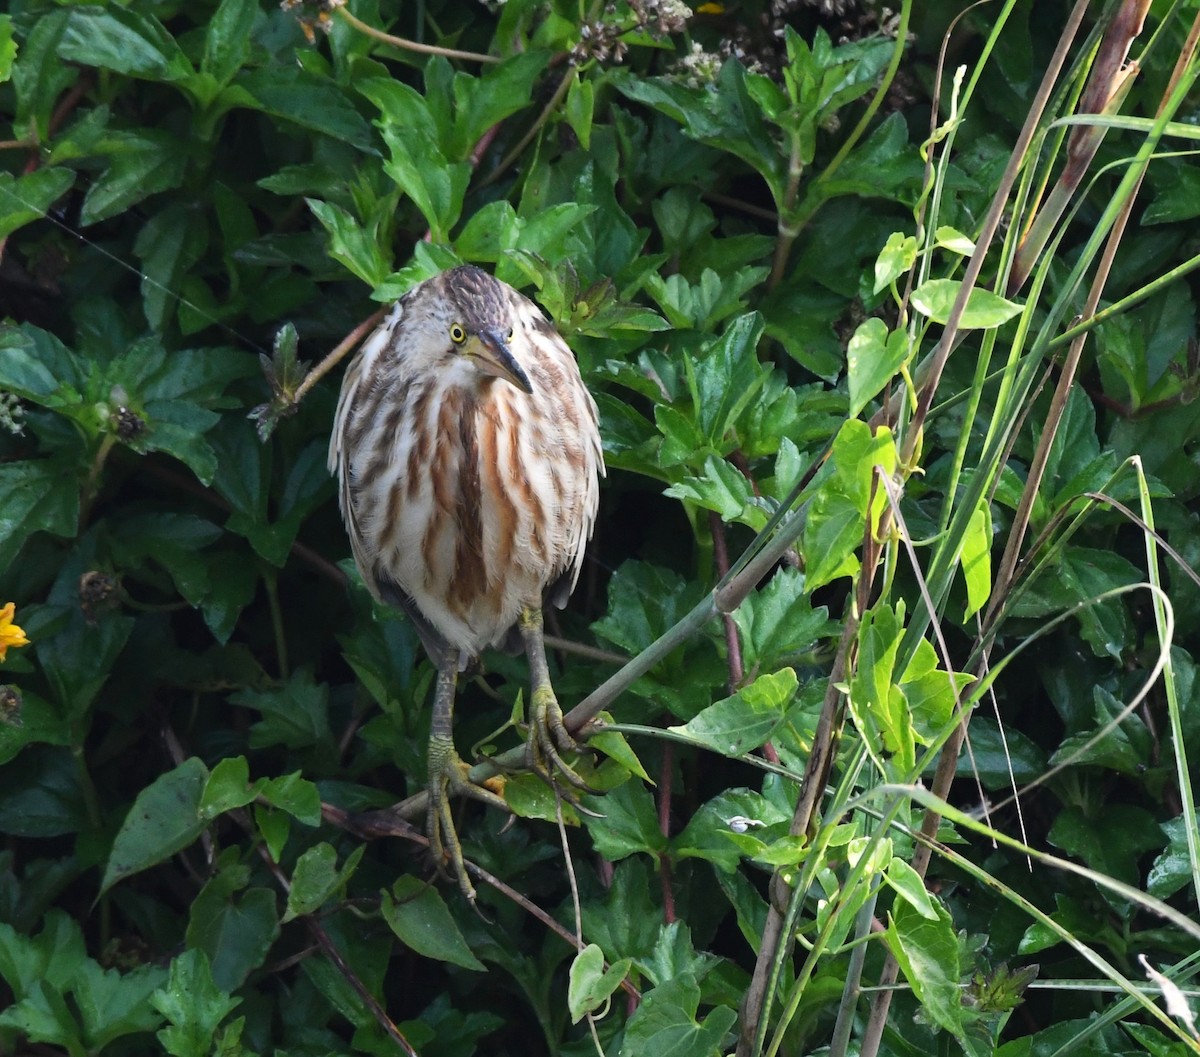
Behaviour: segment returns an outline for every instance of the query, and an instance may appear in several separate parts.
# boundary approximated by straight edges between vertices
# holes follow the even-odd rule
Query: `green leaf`
[[[1166,170],[1159,179],[1155,198],[1145,209],[1142,221],[1145,225],[1166,224],[1176,224],[1200,215],[1200,175],[1188,166],[1174,166]]]
[[[737,1012],[726,1006],[717,1006],[710,1010],[703,1022],[696,1020],[701,992],[692,974],[684,974],[645,993],[637,1010],[627,1023],[620,1057],[641,1057],[652,1054],[656,1057],[711,1057],[726,1050],[722,1049],[726,1036],[737,1020]]]
[[[756,312],[733,319],[719,339],[694,361],[689,358],[685,363],[695,408],[697,424],[701,432],[716,449],[721,450],[726,433],[765,382],[769,373],[757,359],[756,348],[763,331],[763,319]]]
[[[29,690],[23,690],[19,720],[16,724],[0,719],[0,766],[10,762],[28,745],[40,743],[63,746],[71,744],[71,733],[69,725],[55,708],[43,698]]]
[[[598,750],[617,763],[629,773],[650,784],[654,784],[641,762],[623,734],[618,731],[602,730],[588,737],[588,746]],[[601,722],[612,722],[612,717],[607,713],[602,713],[600,717]]]
[[[865,518],[853,499],[831,489],[822,489],[814,499],[810,508],[803,535],[803,550],[806,560],[807,587],[812,591],[842,576],[854,576],[861,565],[854,552],[862,542],[865,528]]]
[[[41,406],[59,408],[78,402],[81,398],[79,392],[87,382],[87,364],[51,333],[29,325],[0,327],[0,387]]]
[[[244,755],[220,760],[208,776],[200,799],[199,813],[206,821],[210,821],[218,815],[244,806],[254,801],[263,782],[250,783],[248,763]]]
[[[46,1043],[64,1047],[72,1057],[84,1057],[87,1051],[80,1028],[60,992],[46,982],[35,984],[28,996],[0,1013],[0,1027],[13,1028],[25,1035],[32,1043]]]
[[[791,813],[757,792],[735,788],[725,790],[700,807],[684,828],[670,843],[671,855],[677,858],[700,858],[712,863],[720,873],[730,873],[737,869],[743,855],[762,857],[772,836],[759,839],[755,834],[764,833],[769,827],[778,827],[779,839],[783,839]],[[794,845],[788,849],[788,855],[794,849]]]
[[[959,329],[990,329],[998,327],[1022,312],[1023,307],[985,289],[973,288],[968,296],[966,305],[958,322]],[[960,280],[930,279],[913,291],[911,302],[916,309],[937,323],[944,324],[948,322],[961,286]]]
[[[362,225],[346,210],[335,204],[306,197],[306,202],[330,237],[329,254],[356,276],[373,289],[380,285],[391,270],[389,261],[385,259],[378,242],[374,228]]]
[[[195,841],[204,830],[207,822],[199,815],[200,800],[209,772],[201,760],[192,756],[172,770],[160,776],[138,794],[115,838],[100,889],[101,894],[123,879],[166,860]]]
[[[74,7],[59,46],[59,54],[63,59],[84,65],[106,68],[126,75],[167,82],[180,80],[195,72],[173,37],[157,19],[126,7]]]
[[[15,178],[9,173],[0,173],[0,239],[5,237],[27,224],[44,217],[50,208],[74,183],[75,174],[70,170],[62,168],[43,168]]]
[[[144,129],[137,132],[112,132],[105,136],[97,149],[111,158],[108,169],[91,183],[80,210],[80,225],[92,225],[115,216],[152,195],[178,187],[184,179],[188,154],[185,144],[169,133],[154,129]]]
[[[254,422],[259,441],[265,444],[283,419],[295,413],[299,409],[294,396],[307,373],[308,365],[297,357],[299,337],[294,325],[288,321],[276,331],[271,357],[260,353],[260,363],[271,392],[271,401],[254,408],[247,417]],[[240,506],[241,511],[252,510],[257,511],[256,521],[266,520],[261,488],[252,485],[248,488],[249,499]],[[219,466],[215,483],[217,488],[225,494]],[[240,466],[232,471],[244,479]]]
[[[4,769],[0,798],[0,833],[18,837],[49,838],[88,831],[91,826],[79,781],[78,764],[70,749],[37,746],[22,754]]]
[[[783,721],[798,685],[796,674],[790,667],[777,672],[761,675],[750,685],[740,690],[733,696],[715,703],[684,725],[668,728],[673,732],[687,736],[721,754],[736,757],[755,749],[770,739],[776,729]]]
[[[667,840],[660,830],[653,800],[645,787],[638,782],[629,781],[601,797],[586,796],[582,798],[584,806],[597,813],[597,817],[586,815],[584,820],[597,852],[613,863],[637,852],[656,855],[666,848]]]
[[[63,537],[70,537],[75,533],[79,515],[80,485],[71,470],[48,460],[0,463],[0,570],[4,569],[32,534],[42,531]]]
[[[186,936],[187,946],[204,951],[210,963],[215,987],[229,994],[242,985],[251,972],[260,967],[281,932],[274,891],[264,888],[246,888],[249,877],[249,869],[236,861],[237,849],[231,849],[228,863],[223,859],[221,868],[193,900],[189,915]]]
[[[1181,815],[1160,824],[1168,839],[1168,844],[1155,859],[1146,877],[1146,892],[1160,899],[1167,899],[1191,882],[1192,876],[1190,855],[1185,816]]]
[[[286,685],[272,690],[241,690],[230,697],[234,704],[258,710],[264,718],[251,727],[250,744],[253,749],[278,744],[293,750],[316,745],[329,745],[332,738],[328,720],[328,686],[315,683],[310,668],[300,668],[292,674]]]
[[[813,608],[805,575],[798,570],[782,568],[766,584],[748,597],[732,615],[740,633],[744,665],[748,671],[761,666],[773,668],[802,652],[812,649],[819,639],[836,634],[836,627],[829,621],[827,607]]]
[[[986,498],[982,498],[969,522],[964,536],[960,560],[967,589],[967,604],[963,620],[968,620],[988,602],[991,590],[991,550],[993,531],[991,511]]]
[[[50,909],[45,916],[40,932],[35,936],[27,936],[17,932],[9,923],[0,921],[0,975],[18,999],[33,992],[38,982],[43,980],[59,989],[66,989],[87,957],[83,936],[79,925],[61,909]]]
[[[435,141],[415,128],[397,128],[387,124],[382,131],[390,151],[390,159],[384,166],[386,172],[417,207],[429,226],[431,240],[436,243],[449,243],[451,230],[459,221],[471,169],[467,162],[450,163],[445,157]]]
[[[529,105],[536,81],[553,57],[551,51],[527,49],[510,55],[501,62],[485,66],[479,78],[460,71],[453,76],[454,113],[452,123],[443,112],[437,113],[441,142],[451,161],[467,161],[488,130]],[[444,59],[434,59],[426,68],[426,98],[440,100],[440,79],[449,74],[449,62]]]
[[[242,1001],[216,988],[208,958],[203,951],[193,949],[185,952],[172,960],[167,983],[150,995],[150,1002],[169,1022],[169,1026],[157,1031],[157,1037],[170,1057],[210,1057],[217,1029],[221,1022]]]
[[[915,236],[906,236],[901,232],[893,232],[875,262],[873,292],[877,293],[895,281],[899,276],[908,272],[915,262],[917,255],[917,240]]]
[[[577,75],[572,81],[566,98],[565,115],[583,150],[589,150],[594,109],[594,87],[592,82]]]
[[[938,655],[933,645],[926,639],[921,639],[911,660],[900,679],[900,689],[906,701],[916,740],[928,745],[945,731],[962,689],[974,681],[974,677],[965,673],[949,673],[938,667]]]
[[[889,334],[883,320],[872,318],[865,321],[850,339],[847,350],[847,367],[850,402],[849,416],[856,418],[866,406],[892,379],[906,363],[910,354],[907,334],[901,329]]]
[[[17,56],[17,45],[13,35],[13,27],[11,15],[0,15],[0,83],[7,82],[12,76],[14,62]]]
[[[739,157],[764,177],[778,207],[783,206],[786,183],[786,159],[775,147],[774,137],[764,121],[761,102],[748,91],[746,71],[736,59],[730,59],[722,66],[714,92],[708,86],[691,88],[665,78],[642,78],[633,76],[622,70],[611,72],[610,79],[625,96],[652,107],[680,124],[689,137]]]
[[[878,753],[880,747],[893,754],[898,775],[909,775],[915,767],[915,741],[911,713],[901,688],[895,684],[895,664],[903,630],[902,613],[882,603],[863,614],[858,637],[858,662],[851,680],[850,706],[860,725]]]
[[[899,896],[913,907],[921,917],[931,921],[938,921],[940,916],[920,875],[906,861],[894,856],[883,875],[884,880],[894,889]]]
[[[237,105],[248,106],[305,128],[321,133],[335,141],[348,144],[369,155],[376,153],[369,125],[355,108],[349,95],[329,79],[310,73],[299,67],[277,63],[267,67],[240,71],[232,85],[239,90]]]
[[[337,853],[330,844],[322,842],[306,850],[299,858],[294,869],[288,894],[286,910],[281,922],[285,924],[297,917],[314,913],[338,892],[343,889],[355,871],[365,851],[365,845],[359,845],[350,855],[341,869],[337,868]]]
[[[77,67],[62,62],[58,56],[58,46],[66,30],[71,14],[69,10],[58,9],[42,12],[31,24],[20,50],[20,56],[12,72],[12,81],[17,103],[13,124],[14,129],[32,129],[40,143],[51,143],[50,120],[63,92],[79,78],[80,72]]]
[[[703,592],[699,584],[687,582],[675,572],[639,561],[627,561],[613,574],[608,587],[608,615],[591,626],[595,633],[632,656],[642,651],[663,634],[699,602]]]
[[[313,782],[304,780],[300,771],[288,775],[264,781],[261,787],[261,794],[264,800],[295,818],[306,826],[318,826],[321,820],[321,800],[319,790]]]
[[[174,310],[178,291],[185,275],[202,255],[207,245],[208,229],[206,218],[194,210],[180,203],[175,203],[158,212],[145,224],[134,245],[134,252],[142,261],[142,296],[147,319],[154,330],[160,332],[165,329]]]
[[[606,1004],[613,993],[627,976],[632,960],[628,958],[621,959],[605,970],[603,953],[600,947],[593,942],[578,952],[572,962],[569,975],[568,1007],[573,1023],[578,1023],[584,1016],[594,1012]]]
[[[692,502],[717,513],[728,523],[740,521],[758,530],[766,524],[768,512],[758,505],[746,476],[724,459],[709,454],[704,463],[704,477],[689,476],[664,490],[664,495]]]
[[[662,924],[653,950],[649,956],[637,959],[637,965],[656,986],[690,973],[698,982],[703,982],[710,973],[722,966],[722,958],[707,952],[697,952],[692,941],[691,931],[683,919]]]
[[[960,256],[969,257],[975,252],[976,245],[974,241],[953,227],[943,225],[938,227],[935,232],[936,245]]]
[[[512,205],[507,200],[501,199],[483,206],[469,218],[454,244],[455,250],[464,260],[496,263],[505,252],[514,248],[521,237],[524,222],[518,217]]]
[[[611,886],[594,900],[585,901],[581,907],[584,934],[614,957],[640,955],[652,950],[657,937],[662,918],[661,907],[656,901],[657,865],[643,857],[625,859],[615,864]]]
[[[166,975],[165,971],[157,966],[141,965],[125,973],[112,969],[104,969],[89,958],[81,966],[72,984],[71,995],[81,1023],[82,1035],[89,1052],[96,1052],[111,1042],[124,1036],[151,1031],[161,1023],[161,1017],[150,1008],[149,998],[153,991],[161,985]]]
[[[1093,870],[1131,885],[1138,885],[1141,874],[1139,863],[1148,851],[1160,851],[1166,842],[1163,831],[1148,811],[1141,807],[1126,803],[1107,803],[1091,817],[1077,805],[1067,805],[1057,815],[1047,835],[1049,842],[1069,855],[1080,859]]]
[[[1118,587],[1139,582],[1143,576],[1132,563],[1115,551],[1071,546],[1067,546],[1051,570],[1032,582],[1029,589],[1014,600],[1013,615],[1038,617],[1062,611]],[[1098,656],[1121,657],[1131,639],[1132,630],[1124,598],[1115,598],[1079,609],[1077,614],[1084,638]]]
[[[208,23],[205,37],[204,52],[200,67],[203,72],[211,75],[219,85],[223,86],[229,83],[248,58],[250,52],[251,32],[260,11],[259,5],[253,0],[223,0]]]
[[[451,963],[470,970],[483,971],[486,967],[474,956],[453,919],[441,896],[435,888],[413,877],[400,877],[390,893],[385,890],[382,894],[381,911],[386,922],[403,943],[419,955]]]
[[[906,900],[901,900],[894,908],[885,938],[888,946],[899,963],[904,975],[932,1022],[961,1039],[964,1033],[965,1024],[960,983],[960,959],[958,943],[949,914],[939,904],[933,904],[936,914],[931,920]]]
[[[282,857],[284,849],[291,834],[291,817],[285,812],[271,809],[256,803],[253,810],[256,825],[274,861],[279,861]]]

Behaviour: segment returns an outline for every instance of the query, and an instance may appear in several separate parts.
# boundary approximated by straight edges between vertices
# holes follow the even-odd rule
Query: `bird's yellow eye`
[[[511,327],[507,335],[507,341],[511,343],[513,339],[515,331]]]
[[[455,344],[462,344],[466,339],[466,331],[460,323],[455,322],[450,326],[449,333],[452,340]]]

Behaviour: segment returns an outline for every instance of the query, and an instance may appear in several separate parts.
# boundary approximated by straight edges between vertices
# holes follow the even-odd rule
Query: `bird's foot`
[[[563,757],[563,753],[579,753],[580,746],[565,729],[563,714],[551,687],[544,685],[534,690],[531,697],[531,713],[526,752],[527,763],[531,770],[573,803],[579,803],[574,790],[584,793],[597,793],[577,773]]]
[[[427,832],[434,861],[439,873],[443,873],[447,860],[462,893],[473,906],[477,894],[468,876],[461,846],[451,811],[451,798],[455,795],[467,796],[507,812],[511,811],[503,798],[490,790],[470,780],[468,767],[458,755],[450,738],[432,737],[429,742],[429,771]]]

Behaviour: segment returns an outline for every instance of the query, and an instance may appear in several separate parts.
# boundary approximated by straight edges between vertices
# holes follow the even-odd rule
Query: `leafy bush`
[[[635,2],[266,5],[250,0],[85,5],[22,0],[0,17],[0,105],[12,125],[0,172],[0,606],[0,981],[0,1052],[43,1045],[72,1054],[670,1054],[1191,1052],[1196,1037],[1180,987],[1194,974],[1200,849],[1187,751],[1196,738],[1197,515],[1196,182],[1188,158],[1198,66],[1181,4],[1077,6],[900,5]],[[555,687],[598,755],[580,764],[601,794],[566,804],[526,773],[506,776],[515,823],[470,806],[461,818],[467,857],[480,868],[481,914],[436,882],[419,829],[432,669],[402,616],[373,604],[355,576],[324,463],[337,379],[325,372],[373,325],[375,306],[459,261],[480,263],[537,298],[571,344],[600,407],[608,476],[587,572],[553,636]],[[484,776],[518,760],[524,660],[492,654],[460,694],[455,740]]]

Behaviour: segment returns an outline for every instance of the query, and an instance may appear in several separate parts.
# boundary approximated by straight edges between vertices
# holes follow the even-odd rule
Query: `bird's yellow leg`
[[[545,653],[542,611],[536,607],[527,607],[520,612],[519,625],[530,667],[531,680],[530,723],[527,745],[527,757],[530,768],[552,784],[560,777],[576,788],[585,791],[593,791],[562,757],[562,752],[577,752],[580,748],[564,727],[562,711],[552,688]]]
[[[439,664],[428,748],[428,797],[427,833],[435,863],[439,872],[448,858],[461,893],[474,905],[476,892],[467,875],[465,864],[451,809],[451,796],[457,794],[466,795],[507,812],[509,808],[501,797],[469,780],[469,770],[455,750],[452,735],[452,717],[457,675],[457,657]]]

